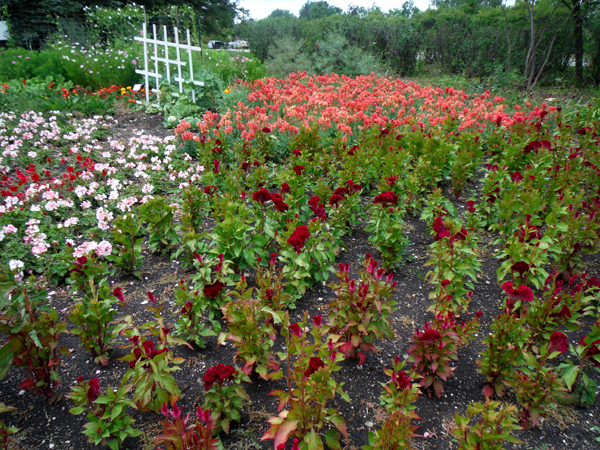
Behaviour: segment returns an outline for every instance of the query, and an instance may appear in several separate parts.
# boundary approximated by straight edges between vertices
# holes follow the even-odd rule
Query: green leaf
[[[330,429],[327,433],[324,434],[325,439],[328,446],[330,450],[340,450],[341,448],[339,441],[340,441],[340,437],[338,432],[334,429]]]
[[[10,369],[12,365],[13,361],[13,351],[12,344],[9,342],[4,345],[5,346],[0,347],[0,381],[6,376]]]
[[[309,433],[304,437],[304,442],[305,442],[307,446],[307,450],[324,450],[324,447],[322,442],[320,438],[317,434],[314,429],[311,429]]]

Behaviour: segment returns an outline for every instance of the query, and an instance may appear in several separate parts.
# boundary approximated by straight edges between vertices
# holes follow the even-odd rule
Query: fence
[[[157,28],[155,24],[152,25],[152,38],[147,37],[147,26],[145,22],[142,27],[142,36],[133,38],[143,44],[144,64],[144,70],[136,69],[136,73],[144,76],[145,80],[145,86],[146,104],[150,103],[149,97],[151,89],[149,81],[151,77],[155,79],[155,85],[159,88],[162,76],[159,63],[164,63],[167,82],[171,83],[171,64],[176,66],[177,75],[172,78],[178,83],[179,93],[172,93],[172,95],[177,97],[183,93],[183,83],[187,81],[183,77],[182,67],[189,66],[189,81],[197,86],[204,86],[203,82],[194,80],[194,76],[192,58],[192,51],[202,51],[201,47],[192,45],[190,35],[190,31],[186,30],[187,43],[183,44],[179,43],[179,30],[175,26],[173,30],[174,42],[169,41],[166,24],[163,27],[163,40],[159,39],[157,35]],[[186,51],[188,56],[188,62],[181,60],[181,50]],[[175,59],[170,59],[170,47],[175,49]],[[192,100],[195,104],[196,100],[195,91],[192,89]],[[153,61],[153,68],[149,71],[149,60]],[[159,50],[164,50],[164,57],[159,56]],[[153,47],[152,50],[152,55],[149,55],[149,46]],[[160,91],[156,89],[152,89],[153,93]],[[155,103],[154,106],[159,107],[159,103]],[[142,103],[140,100],[135,102]]]

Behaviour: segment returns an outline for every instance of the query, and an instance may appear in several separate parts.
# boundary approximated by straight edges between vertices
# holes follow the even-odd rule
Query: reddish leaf
[[[34,388],[36,385],[36,383],[32,380],[25,380],[19,384],[19,389],[26,390]]]

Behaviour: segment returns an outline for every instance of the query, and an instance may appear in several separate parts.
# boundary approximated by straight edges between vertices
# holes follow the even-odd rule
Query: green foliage
[[[517,444],[524,443],[511,435],[511,432],[522,428],[516,424],[516,407],[513,405],[503,405],[499,402],[488,399],[485,404],[477,403],[470,404],[468,408],[466,417],[461,417],[457,411],[455,414],[455,422],[458,428],[451,432],[458,440],[460,450],[473,450],[481,448],[482,444],[486,449],[493,450],[503,450],[503,442],[509,442]],[[470,425],[472,419],[480,416],[479,420]]]
[[[137,214],[130,214],[116,218],[113,223],[114,227],[111,231],[117,252],[106,257],[111,261],[114,262],[115,266],[121,269],[127,273],[135,276],[141,279],[141,268],[143,264],[142,253],[142,247],[143,237],[137,237],[141,232],[141,226],[139,223]]]
[[[142,432],[131,427],[136,422],[126,412],[127,407],[137,409],[134,402],[126,397],[132,385],[123,385],[116,391],[108,385],[105,395],[100,390],[98,384],[98,377],[87,382],[80,377],[78,386],[71,387],[72,391],[68,396],[77,406],[69,410],[70,414],[78,415],[87,411],[87,422],[84,426],[83,434],[88,437],[88,442],[95,444],[105,443],[112,450],[119,450],[125,438],[141,436]]]

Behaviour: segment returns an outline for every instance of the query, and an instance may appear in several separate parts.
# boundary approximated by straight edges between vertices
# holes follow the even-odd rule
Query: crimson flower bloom
[[[284,194],[289,193],[291,192],[291,188],[288,183],[284,182],[281,185],[281,193]]]
[[[313,322],[316,327],[320,327],[322,324],[322,314],[321,316],[320,314],[313,317]]]
[[[215,159],[214,162],[214,173],[217,174],[219,173],[220,167],[220,161]]]
[[[563,317],[569,319],[572,317],[572,313],[570,309],[565,305],[563,305],[561,309],[558,313],[552,313],[550,317],[560,318]]]
[[[305,170],[305,167],[301,165],[296,165],[294,168],[294,170],[297,175],[301,175]]]
[[[283,200],[283,199],[279,193],[271,193],[271,198],[275,207],[277,211],[281,212],[285,212],[288,211],[289,207]]]
[[[231,366],[220,363],[218,365],[208,369],[204,376],[205,388],[206,391],[210,390],[213,384],[217,384],[222,387],[224,381],[232,381],[234,378],[234,376],[237,372],[235,368]]]
[[[393,372],[391,377],[391,381],[397,385],[398,389],[403,390],[411,387],[412,385],[410,377],[403,371],[398,371],[400,372]]]
[[[310,233],[306,225],[302,225],[297,227],[290,237],[287,241],[288,244],[292,245],[298,254],[300,254],[306,240],[310,237]]]
[[[343,200],[343,197],[340,195],[335,194],[331,196],[329,202],[330,206],[334,207],[338,207],[339,203],[339,202]]]
[[[300,337],[302,336],[302,332],[301,327],[297,324],[299,323],[294,323],[289,326],[289,331],[294,335],[298,337]]]
[[[92,404],[101,394],[101,392],[99,386],[99,381],[98,377],[91,379],[89,383],[89,387],[87,393],[87,398]]]
[[[391,191],[386,191],[382,193],[381,193],[375,197],[373,203],[376,204],[380,204],[384,207],[393,205],[397,205],[398,201],[398,195]]]
[[[429,329],[422,333],[420,337],[421,341],[424,345],[434,345],[441,341],[441,335],[437,330],[431,329]]]
[[[209,195],[213,195],[216,192],[217,188],[217,187],[213,185],[209,185],[211,186],[207,186],[204,190],[204,194],[205,193]]]
[[[258,202],[264,205],[264,203],[270,200],[271,200],[272,196],[270,192],[266,189],[262,188],[257,191],[253,193],[252,197],[254,201]]]
[[[156,299],[154,295],[149,291],[147,292],[149,301],[153,302],[151,303],[156,303]]]
[[[263,127],[265,128],[262,128],[262,132],[265,133],[271,133],[271,128],[267,127]]]
[[[293,155],[299,157],[303,156],[302,155],[301,150],[299,149],[294,149],[292,152]]]
[[[443,222],[443,218],[444,217],[440,216],[434,221],[433,229],[437,234],[438,240],[450,235],[450,232],[446,227]]]
[[[242,170],[246,173],[247,173],[251,165],[251,163],[247,162],[243,162],[241,165]]]
[[[119,302],[120,302],[123,304],[125,304],[125,300],[124,296],[120,287],[116,287],[113,292],[114,296],[118,298]]]
[[[334,191],[333,195],[338,195],[344,198],[349,192],[347,188],[343,187],[339,187]]]
[[[516,182],[518,183],[523,180],[523,178],[522,174],[518,171],[517,171],[511,175],[511,179]]]
[[[511,271],[514,271],[518,273],[522,277],[524,273],[528,272],[529,270],[529,264],[523,261],[519,261],[511,266]]]
[[[206,297],[211,298],[217,298],[225,286],[225,284],[217,280],[211,284],[204,286],[203,292]]]
[[[568,346],[567,337],[563,332],[557,331],[552,334],[550,338],[549,349],[552,352],[557,351],[561,353],[568,351]]]
[[[506,282],[501,285],[501,287],[506,293],[510,300],[516,301],[527,302],[531,302],[534,298],[532,290],[528,286],[524,285],[520,285],[517,289],[514,289],[512,282]]]
[[[314,356],[310,358],[309,365],[308,369],[305,371],[304,375],[308,378],[318,370],[325,367],[325,363],[318,357],[314,357]]]
[[[474,213],[475,213],[476,210],[475,205],[475,201],[471,200],[469,200],[468,202],[467,200],[467,205],[469,212]]]

